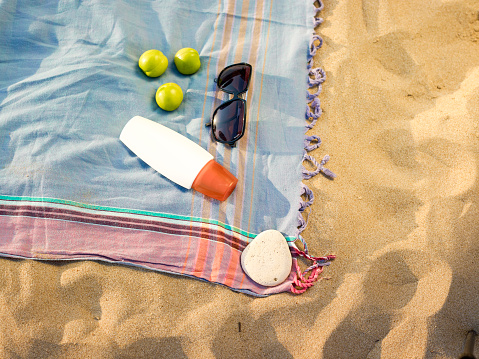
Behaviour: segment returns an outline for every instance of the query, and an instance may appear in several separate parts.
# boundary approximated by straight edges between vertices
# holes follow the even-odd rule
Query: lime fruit
[[[179,72],[185,75],[190,75],[198,71],[201,65],[199,54],[196,49],[190,48],[182,48],[176,53],[174,58],[174,62]]]
[[[143,53],[140,57],[139,62],[139,66],[146,75],[150,77],[157,77],[161,75],[166,71],[168,64],[168,60],[164,54],[158,50],[152,49]]]
[[[179,85],[175,83],[166,83],[159,87],[156,93],[156,101],[159,107],[167,111],[173,111],[179,107],[183,99],[183,92]]]

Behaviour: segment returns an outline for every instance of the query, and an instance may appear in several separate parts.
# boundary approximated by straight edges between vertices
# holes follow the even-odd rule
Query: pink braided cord
[[[291,254],[295,257],[303,257],[310,260],[314,262],[321,262],[320,266],[321,265],[329,265],[329,263],[325,263],[336,258],[336,256],[334,255],[329,255],[322,257],[315,257],[306,252],[294,247],[290,247],[290,249],[293,253]]]
[[[294,263],[296,272],[295,277],[292,284],[290,289],[292,293],[297,294],[301,294],[305,292],[309,288],[313,286],[318,279],[319,275],[323,272],[323,267],[317,267],[312,270],[307,277],[305,277],[306,271],[303,274],[296,260]]]
[[[328,261],[335,259],[336,255],[330,255],[323,257],[314,257],[296,248],[292,247],[294,257],[295,256],[302,256],[313,261],[314,264],[302,272],[298,264],[298,260],[294,261],[295,276],[291,285],[290,291],[295,294],[301,294],[305,292],[308,288],[312,287],[319,278],[319,276],[323,271],[325,266],[331,263]],[[310,272],[307,276],[305,275]]]

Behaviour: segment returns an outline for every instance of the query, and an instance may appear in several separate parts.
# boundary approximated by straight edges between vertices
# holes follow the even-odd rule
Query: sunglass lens
[[[245,103],[241,100],[233,100],[224,103],[217,108],[213,116],[212,123],[212,130],[216,139],[225,142],[233,142],[241,137],[244,131],[245,113]]]
[[[217,80],[218,87],[226,92],[239,94],[247,90],[251,74],[252,69],[250,65],[246,64],[237,64],[226,68],[221,72]]]

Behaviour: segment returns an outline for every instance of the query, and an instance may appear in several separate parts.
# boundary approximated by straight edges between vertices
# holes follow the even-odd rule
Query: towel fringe
[[[304,249],[302,250],[298,249],[294,243],[290,247],[292,254],[294,258],[293,263],[295,272],[293,282],[291,285],[290,291],[295,294],[302,294],[316,282],[326,266],[335,258],[335,255],[330,255],[323,257],[314,257],[309,254],[307,244],[301,234],[306,228],[309,216],[309,211],[306,221],[303,216],[303,212],[313,204],[314,200],[314,195],[311,189],[306,185],[302,183],[300,207],[298,214],[298,228],[296,238],[302,242]],[[305,117],[308,122],[306,126],[306,132],[314,127],[322,112],[319,96],[322,90],[322,84],[326,78],[326,74],[324,70],[320,68],[313,68],[314,57],[323,43],[322,39],[318,34],[313,34],[309,46],[309,51],[307,59],[307,68],[309,72],[308,81],[308,89],[306,94],[307,102]],[[318,163],[316,159],[308,153],[318,148],[321,144],[321,140],[319,136],[315,135],[305,135],[304,142],[304,150],[302,162],[308,161],[315,167],[315,171],[310,171],[303,167],[302,173],[303,179],[309,179],[320,173],[332,179],[337,176],[324,166],[331,158],[327,155]],[[324,20],[317,16],[324,7],[324,5],[321,0],[317,0],[313,2],[314,9],[313,24],[314,28],[320,25]],[[302,272],[296,259],[300,257],[312,261],[312,265]],[[314,6],[315,2],[319,6]]]
[[[306,278],[306,271],[302,273],[296,260],[294,261],[295,271],[296,269],[295,277],[292,284],[291,289],[292,294],[300,294],[304,293],[307,289],[311,287],[320,279],[319,276],[323,271],[323,266],[314,268]]]
[[[308,171],[304,167],[302,171],[304,180],[305,179],[309,179],[315,176],[321,172],[322,173],[326,176],[330,178],[334,178],[337,176],[333,172],[323,166],[329,161],[330,158],[329,155],[325,155],[319,164],[315,158],[307,154],[303,154],[303,162],[308,161],[312,163],[316,168],[314,171]]]

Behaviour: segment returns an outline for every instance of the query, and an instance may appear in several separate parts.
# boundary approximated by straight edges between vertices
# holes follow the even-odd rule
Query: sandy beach
[[[315,64],[325,70],[327,77],[320,97],[323,114],[311,134],[319,135],[324,143],[310,154],[319,160],[327,153],[332,157],[327,167],[338,175],[333,181],[319,175],[305,182],[314,192],[315,202],[308,212],[308,227],[303,233],[313,255],[335,254],[337,258],[324,271],[323,279],[302,295],[280,294],[264,298],[256,298],[233,292],[228,288],[192,279],[123,266],[94,262],[48,262],[0,259],[0,358],[348,358],[352,359],[403,358],[456,359],[463,350],[466,333],[471,330],[479,331],[479,205],[478,182],[479,143],[479,0],[409,0],[325,1],[321,15],[325,22],[315,29],[325,42],[315,57]]]

